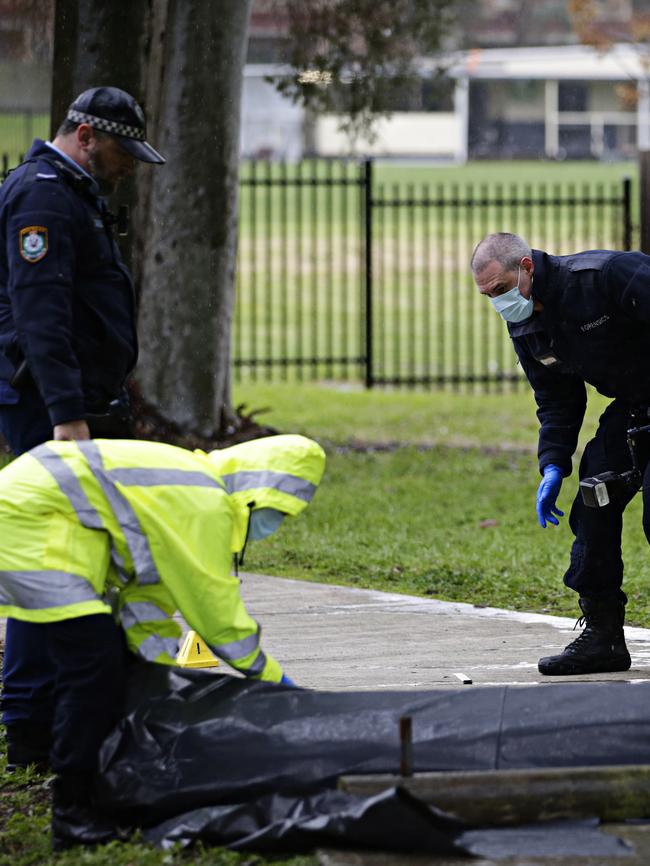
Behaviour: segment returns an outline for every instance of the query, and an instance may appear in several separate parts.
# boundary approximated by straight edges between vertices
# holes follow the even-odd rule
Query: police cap
[[[86,123],[98,130],[108,133],[115,137],[121,147],[136,159],[150,163],[162,164],[166,161],[146,140],[146,129],[144,112],[138,103],[129,93],[116,87],[96,87],[83,91],[68,108],[67,119],[75,123]]]

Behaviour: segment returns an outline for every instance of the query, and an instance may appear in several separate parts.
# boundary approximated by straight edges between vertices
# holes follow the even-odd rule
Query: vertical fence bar
[[[583,213],[583,238],[579,248],[582,249],[592,249],[595,245],[592,240],[592,225],[591,216],[592,216],[589,197],[589,187],[586,182],[582,184],[582,189],[580,198],[582,206],[581,209]]]
[[[364,183],[363,192],[365,231],[365,242],[364,246],[365,256],[365,287],[364,302],[365,324],[365,385],[367,389],[373,388],[374,382],[373,355],[373,238],[372,230],[373,226],[373,198],[372,194],[373,176],[373,165],[372,160],[368,159],[364,163]]]
[[[393,183],[391,195],[390,216],[392,232],[392,250],[393,266],[391,270],[392,279],[391,304],[390,309],[393,317],[392,348],[392,363],[391,378],[397,380],[401,377],[401,340],[402,320],[400,304],[401,272],[400,268],[402,235],[401,228],[401,210],[397,204],[400,197],[401,189],[398,183]]]
[[[459,282],[459,275],[457,270],[453,270],[451,274],[451,293],[452,307],[456,321],[452,339],[452,385],[454,390],[460,390],[460,375],[462,327],[461,305],[462,299],[458,286]],[[454,183],[451,188],[451,206],[452,250],[457,250],[460,236],[459,215],[459,203],[460,195],[458,183]],[[449,260],[457,266],[457,261],[453,253]]]
[[[478,293],[474,290],[473,281],[470,276],[471,286],[467,301],[467,313],[468,319],[466,331],[466,360],[468,376],[475,380],[477,374],[475,352],[475,313]],[[472,214],[474,209],[472,205],[474,197],[474,185],[470,183],[465,186],[463,197],[464,198],[463,209],[464,217],[463,221],[470,239],[470,243],[466,242],[464,251],[468,255],[465,264],[464,274],[468,270],[473,238]]]
[[[288,191],[287,162],[283,160],[280,167],[279,186],[279,205],[281,232],[280,271],[280,321],[282,354],[281,379],[285,382],[288,378],[289,340],[289,323],[288,319],[289,299],[288,238],[288,209],[287,205]]]
[[[595,241],[594,246],[605,247],[609,247],[609,244],[605,241],[606,233],[605,227],[606,213],[606,191],[603,183],[598,183],[595,188],[595,199],[591,199],[595,209],[595,224],[594,233]]]
[[[623,242],[622,247],[624,251],[630,251],[632,248],[632,203],[631,186],[632,182],[630,177],[623,178],[623,193],[622,197],[623,211]]]
[[[265,279],[266,297],[265,326],[266,362],[265,377],[267,381],[271,381],[273,374],[272,364],[273,352],[273,322],[276,309],[276,301],[274,297],[273,246],[273,230],[274,226],[273,211],[273,200],[275,193],[272,175],[272,164],[271,160],[266,160],[265,167],[264,190],[266,195],[265,210],[265,230],[264,234],[265,254]]]
[[[538,207],[540,218],[540,239],[539,243],[541,248],[545,250],[548,249],[547,222],[547,186],[546,182],[541,182],[538,186],[537,196],[538,200]]]
[[[560,183],[555,183],[553,189],[554,211],[555,215],[554,224],[554,231],[552,253],[558,255],[560,250],[560,240],[562,236],[563,215],[562,194],[562,188]]]
[[[416,324],[418,319],[417,312],[416,278],[417,258],[417,247],[415,231],[415,188],[412,183],[407,186],[407,261],[409,261],[407,295],[406,328],[408,347],[408,375],[412,381],[416,375],[416,335],[417,331]]]
[[[334,273],[333,236],[333,195],[334,185],[333,168],[334,164],[332,160],[328,160],[327,164],[325,197],[326,241],[326,269],[327,277],[325,287],[324,298],[326,322],[325,349],[328,360],[325,371],[331,380],[334,374],[334,353],[333,338],[335,310],[333,289]]]
[[[445,190],[443,184],[438,183],[436,193],[438,205],[438,218],[436,226],[438,271],[437,304],[438,319],[437,324],[437,376],[439,384],[443,383],[446,370],[445,360],[446,348],[445,340],[446,326],[445,318],[446,314],[446,297],[445,262],[446,248],[445,231],[446,227]]]
[[[319,318],[318,314],[319,296],[319,223],[318,200],[318,163],[315,157],[311,159],[310,164],[311,171],[310,178],[310,202],[309,217],[311,224],[310,242],[311,288],[310,314],[311,326],[311,343],[310,350],[311,380],[317,379],[318,371],[316,360],[319,354]]]
[[[348,333],[348,297],[351,293],[348,288],[349,275],[348,268],[348,199],[350,187],[349,182],[349,163],[343,163],[341,174],[344,181],[341,193],[339,216],[339,237],[340,255],[343,271],[339,293],[340,322],[339,339],[339,349],[341,356],[347,359],[341,368],[341,375],[348,378],[351,370],[350,363],[351,352],[349,348]]]
[[[250,220],[251,266],[251,283],[249,325],[251,331],[248,342],[251,356],[251,377],[253,381],[257,381],[257,366],[258,362],[257,351],[257,342],[256,338],[258,329],[257,316],[257,275],[258,271],[257,256],[257,198],[258,190],[257,161],[253,160],[251,164],[251,197]]]
[[[375,313],[373,321],[373,329],[374,337],[373,366],[376,374],[379,369],[380,378],[385,378],[387,367],[387,326],[386,322],[387,298],[387,264],[383,255],[384,251],[388,249],[388,240],[386,215],[387,209],[385,204],[386,190],[385,184],[376,185],[377,196],[373,196],[373,202],[378,198],[380,205],[373,204],[373,239],[378,237],[379,243],[373,245],[377,252],[373,280],[373,306]]]
[[[303,295],[304,283],[303,228],[303,210],[302,205],[303,187],[302,162],[297,162],[296,169],[295,203],[296,209],[296,298],[295,313],[296,329],[297,377],[299,381],[303,380],[304,357],[303,342]]]
[[[499,394],[504,392],[505,360],[506,344],[503,333],[502,323],[499,321],[499,328],[498,345],[500,350],[497,354],[498,371],[499,375],[496,382],[495,389]],[[499,231],[502,230],[504,214],[504,187],[502,183],[496,183],[494,187],[494,201],[495,223]]]
[[[496,350],[493,344],[492,336],[494,324],[494,317],[490,314],[494,311],[484,305],[487,299],[481,298],[483,305],[482,325],[481,329],[483,350],[482,355],[482,370],[486,380],[485,388],[487,392],[491,391],[493,383],[489,376],[491,363],[496,354]],[[489,216],[487,203],[488,199],[488,190],[487,185],[483,183],[477,191],[477,201],[475,208],[479,217],[480,225],[479,238],[482,239],[489,231]]]
[[[567,189],[567,227],[568,225],[567,235],[570,240],[570,246],[571,250],[577,249],[576,240],[576,209],[575,211],[576,197],[575,184],[569,183]],[[558,250],[556,254],[568,253],[570,249],[566,249]]]
[[[422,188],[421,221],[423,240],[423,251],[422,255],[423,267],[422,284],[423,310],[422,314],[423,322],[423,333],[422,338],[424,358],[423,367],[423,375],[428,382],[432,374],[431,359],[431,332],[433,305],[433,294],[431,280],[431,233],[430,214],[431,208],[430,203],[430,186],[427,182]]]

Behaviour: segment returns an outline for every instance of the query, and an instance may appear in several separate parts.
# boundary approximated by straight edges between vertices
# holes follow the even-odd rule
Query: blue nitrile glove
[[[280,684],[290,688],[295,688],[295,689],[299,688],[295,682],[285,674],[283,672],[282,678]]]
[[[542,528],[546,527],[547,523],[558,525],[558,516],[564,516],[564,513],[556,505],[556,500],[561,488],[563,474],[561,469],[554,465],[550,464],[544,467],[544,475],[537,492],[536,509],[539,522]]]

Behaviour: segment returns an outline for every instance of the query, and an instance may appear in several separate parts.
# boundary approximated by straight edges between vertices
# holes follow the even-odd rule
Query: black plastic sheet
[[[281,846],[282,850],[300,850],[305,838],[316,839],[320,830],[330,839],[333,827],[348,828],[338,834],[339,840],[367,846],[373,833],[383,847],[388,847],[382,834],[387,822],[374,816],[391,809],[412,812],[423,827],[421,851],[459,845],[457,823],[435,812],[436,826],[401,793],[370,803],[333,791],[340,775],[400,772],[399,720],[404,714],[412,717],[414,771],[473,770],[650,763],[650,684],[574,683],[528,687],[496,687],[454,691],[332,693],[297,690],[206,672],[142,664],[133,668],[126,716],[102,746],[96,798],[101,810],[150,831],[151,839],[203,839],[231,845]]]
[[[519,855],[529,857],[618,857],[630,855],[631,850],[621,839],[599,832],[597,821],[560,821],[506,828],[464,829],[460,823],[416,799],[403,789],[393,788],[372,797],[361,798],[330,790],[310,798],[266,797],[255,803],[236,806],[215,806],[197,810],[167,821],[144,834],[146,839],[164,849],[179,844],[182,848],[199,840],[205,844],[226,845],[235,850],[249,850],[270,854],[311,851],[316,848],[357,848],[409,853],[426,852],[437,856],[507,858]]]
[[[435,852],[439,854],[462,856],[470,853],[457,840],[462,834],[464,827],[460,822],[422,803],[402,789],[393,788],[374,796],[365,798],[331,790],[306,798],[272,795],[251,803],[234,806],[217,806],[200,809],[167,821],[146,833],[145,838],[159,846],[166,847],[176,844],[186,845],[199,839],[204,843],[226,845],[235,850],[252,850],[269,853],[310,851],[317,847],[352,847],[409,852],[415,850]]]

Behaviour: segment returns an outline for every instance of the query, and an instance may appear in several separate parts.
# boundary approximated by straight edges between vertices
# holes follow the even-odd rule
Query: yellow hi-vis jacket
[[[247,676],[278,682],[282,676],[280,665],[260,648],[260,628],[247,612],[240,595],[239,580],[231,574],[232,554],[244,545],[251,508],[275,507],[294,517],[308,505],[322,477],[325,455],[318,444],[297,434],[264,438],[207,454],[154,442],[109,440],[46,443],[21,456],[0,471],[0,615],[40,623],[114,611],[125,630],[130,648],[150,661],[173,664],[181,631],[172,617],[178,610],[214,653]]]

